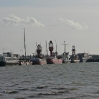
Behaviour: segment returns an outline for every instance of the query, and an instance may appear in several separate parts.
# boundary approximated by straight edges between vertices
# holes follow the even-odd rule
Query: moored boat
[[[70,63],[71,61],[69,54],[69,52],[64,52],[62,55],[62,62],[65,63]]]
[[[30,60],[32,63],[32,65],[42,65],[47,64],[46,60],[43,56],[41,52],[42,52],[42,48],[40,44],[37,45],[36,53],[37,51],[37,55],[31,58]]]
[[[47,59],[47,64],[62,64],[62,59],[58,59],[54,57],[50,57],[48,58]]]
[[[74,52],[76,52],[75,47],[76,46],[72,46],[72,54],[70,58],[71,58],[71,63],[79,63],[80,61],[78,55]]]
[[[18,65],[19,60],[18,57],[14,57],[14,54],[10,52],[3,52],[3,57],[5,58],[6,64],[7,65]]]
[[[2,66],[6,66],[6,62],[4,57],[1,55],[0,56],[0,68]]]
[[[46,64],[46,60],[44,59],[42,59],[34,57],[34,59],[33,57],[30,61],[32,62],[32,65],[42,65]]]
[[[30,58],[27,58],[26,51],[26,49],[25,38],[26,40],[25,35],[25,28],[23,28],[24,30],[24,53],[25,51],[24,55],[22,55],[19,59],[18,65],[24,65],[22,66],[27,65],[31,65],[33,63],[30,62]]]
[[[87,54],[89,53],[79,53],[76,55],[78,55],[80,62],[84,62],[84,63],[88,61],[88,60],[92,58]]]
[[[65,40],[63,46],[64,44],[64,51],[62,55],[62,63],[70,63],[71,62],[69,52],[66,52],[66,45],[67,45],[69,44],[65,44]]]
[[[53,42],[51,41],[50,40],[49,45],[50,56],[46,58],[47,64],[62,64],[62,60],[61,57],[57,57],[57,51],[56,49],[56,54],[53,54]]]

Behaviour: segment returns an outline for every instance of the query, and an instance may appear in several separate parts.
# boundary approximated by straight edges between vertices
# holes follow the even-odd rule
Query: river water
[[[40,65],[22,66],[12,66],[0,67],[0,99],[99,99],[99,63],[69,63],[71,64],[53,65]]]

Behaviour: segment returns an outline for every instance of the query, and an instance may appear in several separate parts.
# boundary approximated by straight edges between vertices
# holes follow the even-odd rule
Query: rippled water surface
[[[99,63],[79,63],[75,64],[71,64],[53,65],[41,65],[23,66],[12,66],[0,67],[0,99],[99,99]]]

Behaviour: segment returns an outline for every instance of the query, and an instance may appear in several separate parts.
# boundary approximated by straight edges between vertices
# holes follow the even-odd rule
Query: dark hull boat
[[[32,65],[42,65],[47,64],[45,59],[36,58],[32,58],[31,61],[32,61]]]
[[[78,55],[80,62],[85,62],[83,63],[87,62],[88,59],[89,61],[90,57],[88,54],[89,53],[79,53],[76,55]]]
[[[0,68],[2,66],[6,66],[6,62],[0,62]]]
[[[36,50],[37,54],[37,55],[30,59],[32,60],[30,60],[32,63],[32,65],[42,65],[47,64],[46,60],[43,56],[41,52],[42,52],[42,48],[40,44],[39,43]]]
[[[85,62],[99,62],[99,59],[89,59]]]
[[[0,67],[5,66],[6,66],[6,62],[4,57],[1,55],[0,56]]]

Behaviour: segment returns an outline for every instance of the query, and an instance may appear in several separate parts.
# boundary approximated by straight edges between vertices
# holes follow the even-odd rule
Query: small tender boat
[[[19,65],[23,65],[21,66],[28,65],[32,65],[32,62],[24,60],[19,60]]]

